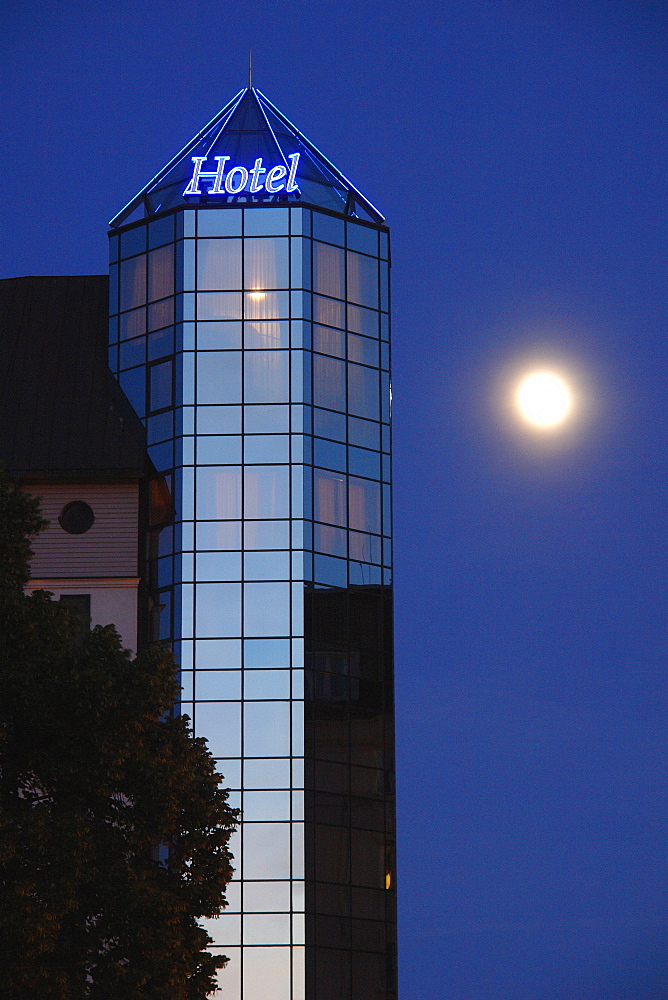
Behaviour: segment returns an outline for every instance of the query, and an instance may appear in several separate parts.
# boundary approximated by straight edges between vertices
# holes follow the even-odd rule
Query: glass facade
[[[182,711],[192,716],[195,734],[205,736],[244,819],[231,844],[236,869],[224,916],[207,923],[217,950],[231,958],[219,981],[228,1000],[363,1000],[396,998],[390,451],[389,248],[387,227],[317,208],[291,204],[244,204],[182,207],[111,233],[110,365],[147,428],[150,457],[169,482],[175,506],[175,522],[162,530],[153,569],[157,586],[156,635],[172,641],[181,669]]]

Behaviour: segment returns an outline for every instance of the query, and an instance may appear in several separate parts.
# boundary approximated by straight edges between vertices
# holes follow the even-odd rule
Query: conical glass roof
[[[323,207],[348,215],[384,222],[384,217],[320,151],[257,89],[250,87],[242,91],[155,176],[109,224],[113,227],[120,226],[140,209],[148,216],[186,204],[231,204],[248,203],[269,204],[292,202]]]

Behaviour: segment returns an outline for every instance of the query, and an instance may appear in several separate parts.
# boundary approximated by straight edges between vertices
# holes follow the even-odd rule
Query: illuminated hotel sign
[[[216,170],[203,170],[207,157],[192,156],[194,167],[191,179],[182,195],[236,195],[246,192],[253,194],[263,191],[273,195],[282,191],[290,193],[298,190],[296,178],[300,152],[288,155],[290,166],[276,165],[269,168],[263,167],[262,157],[258,157],[250,170],[240,164],[225,170],[230,156],[214,156],[213,160],[217,162]],[[213,180],[213,184],[205,191],[200,190],[200,180]]]

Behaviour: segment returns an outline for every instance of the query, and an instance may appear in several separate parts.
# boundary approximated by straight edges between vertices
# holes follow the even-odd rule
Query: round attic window
[[[58,520],[62,528],[68,533],[77,535],[82,534],[89,530],[95,519],[93,512],[90,506],[84,502],[80,501],[75,501],[66,505],[63,509]]]

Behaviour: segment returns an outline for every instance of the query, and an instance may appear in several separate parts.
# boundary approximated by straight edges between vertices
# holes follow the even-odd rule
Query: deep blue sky
[[[393,241],[399,857],[401,1000],[666,1000],[668,981],[665,933],[667,564],[666,51],[668,12],[660,0],[609,0],[310,3],[117,1],[5,2],[0,13],[0,276],[106,271],[106,221],[246,83],[247,49],[253,45],[256,84],[387,214]],[[532,363],[550,361],[571,373],[582,405],[572,431],[546,444],[519,427],[507,414],[508,381]]]

